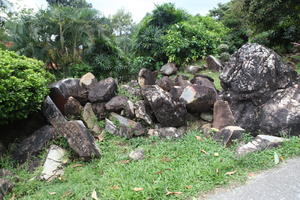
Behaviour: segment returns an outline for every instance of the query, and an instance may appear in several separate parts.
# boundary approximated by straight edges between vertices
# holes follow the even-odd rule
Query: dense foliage
[[[137,56],[141,56],[152,57],[155,62],[161,61],[162,62],[167,62],[168,58],[164,51],[164,44],[163,39],[172,25],[186,20],[191,16],[183,10],[175,8],[175,4],[167,3],[160,5],[156,6],[156,9],[152,11],[152,13],[145,16],[138,26],[137,30],[134,37],[134,45]]]
[[[230,28],[227,41],[230,46],[231,50],[237,49],[246,42],[250,41],[260,43],[276,50],[281,53],[285,53],[291,51],[292,43],[295,42],[299,42],[300,38],[300,0],[232,0],[226,4],[219,4],[218,7],[210,11],[210,15],[221,21],[225,25]]]
[[[218,46],[222,43],[222,39],[226,36],[226,28],[222,24],[217,22],[213,19],[209,17],[205,17],[195,16],[197,17],[192,17],[188,20],[174,25],[168,30],[166,35],[163,38],[164,49],[163,50],[168,58],[168,62],[174,62],[179,65],[186,64],[200,60],[204,56],[217,53]]]
[[[0,111],[0,124],[4,124],[14,120],[21,119],[25,118],[28,114],[39,109],[44,98],[47,95],[48,91],[47,87],[49,82],[53,78],[44,68],[44,64],[40,61],[22,56],[20,56],[15,53],[10,51],[0,50]]]

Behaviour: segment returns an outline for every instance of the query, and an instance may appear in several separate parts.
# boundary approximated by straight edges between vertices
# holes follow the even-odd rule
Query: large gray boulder
[[[82,85],[80,85],[80,79],[74,78],[67,78],[54,83],[50,85],[50,93],[49,95],[53,101],[62,113],[64,114],[64,107],[69,97],[71,96],[73,97],[83,104],[87,102],[88,92],[86,88]]]
[[[163,89],[164,90],[168,92],[169,92],[174,85],[174,83],[168,76],[164,76],[163,78],[156,80],[156,85],[157,85]]]
[[[70,147],[81,157],[87,160],[92,158],[95,157],[100,157],[100,154],[101,156],[100,150],[96,144],[96,142],[90,131],[86,128],[82,121],[78,120],[76,121],[70,121],[65,123],[59,127],[58,132],[64,136],[67,140]]]
[[[169,76],[177,73],[177,69],[178,70],[175,64],[176,63],[168,63],[163,66],[162,67],[160,70],[160,72],[164,75]]]
[[[112,78],[108,78],[104,80],[102,80],[100,81],[93,86],[94,87],[90,89],[88,96],[88,100],[91,102],[105,102],[109,101],[113,96],[114,98],[117,89],[117,85],[116,81]]]
[[[235,123],[234,117],[232,113],[231,109],[227,101],[219,100],[218,100],[214,103],[213,118],[213,128],[219,129],[220,130],[225,127],[228,126],[233,126]]]
[[[65,105],[64,104],[64,109],[65,113],[64,114],[68,117],[80,116],[81,112],[82,112],[83,108],[79,101],[74,98],[72,97],[73,96],[69,97]]]
[[[132,120],[126,118],[122,116],[115,113],[111,113],[110,115],[110,119],[106,119],[106,121],[105,130],[110,133],[116,135],[127,138],[127,139],[131,138],[135,136],[140,136],[144,134],[145,132],[145,130],[141,124]]]
[[[270,99],[271,99],[274,92],[279,89],[283,89],[291,86],[296,79],[296,72],[282,61],[281,57],[273,51],[259,44],[245,44],[238,51],[234,53],[225,67],[220,76],[221,83],[223,88],[233,101],[249,101],[256,105],[261,105]]]
[[[120,112],[124,109],[126,108],[127,104],[128,98],[124,96],[117,96],[113,97],[110,101],[105,104],[105,109],[110,112]]]
[[[138,82],[140,87],[142,88],[146,86],[147,85],[154,85],[155,83],[156,78],[151,70],[144,68],[143,68],[139,71],[138,78]]]
[[[39,152],[45,148],[48,143],[56,137],[56,132],[54,127],[49,125],[47,125],[43,127],[34,132],[32,135],[22,141],[17,147],[13,154],[14,155],[14,159],[18,161],[20,163],[24,163],[27,159],[32,157],[33,156],[37,156]]]
[[[214,71],[221,71],[223,67],[219,59],[218,59],[211,55],[209,55],[206,59],[207,68]]]
[[[228,101],[233,112],[236,124],[249,131],[255,133],[262,132],[273,135],[279,135],[284,132],[291,135],[300,135],[300,91],[299,87],[300,79],[297,80],[297,74],[292,68],[283,62],[280,56],[273,51],[258,44],[246,44],[237,51],[231,58],[225,67],[224,71],[220,74],[221,84],[224,90],[222,97]]]
[[[48,121],[49,123],[55,127],[57,127],[61,124],[65,123],[67,121],[66,119],[58,108],[54,103],[50,97],[48,96],[47,96],[44,101],[43,106],[43,113],[45,117]]]
[[[137,102],[134,105],[134,110],[135,116],[137,119],[141,119],[145,121],[148,125],[153,125],[153,122],[150,112],[151,107],[150,109],[149,106],[145,104],[145,101],[141,100]]]
[[[169,93],[165,91],[158,86],[156,85],[152,85],[154,86],[149,86],[145,88],[144,88],[142,92],[145,100],[150,106],[153,111],[156,118],[160,124],[164,127],[177,127],[184,126],[186,123],[186,117],[187,111],[185,105],[181,103],[174,101]]]
[[[187,108],[190,113],[197,113],[206,112],[212,109],[212,108],[214,104],[217,99],[217,95],[216,91],[212,88],[204,86],[193,84],[194,85],[187,86],[183,91],[180,97],[180,100],[185,103]]]

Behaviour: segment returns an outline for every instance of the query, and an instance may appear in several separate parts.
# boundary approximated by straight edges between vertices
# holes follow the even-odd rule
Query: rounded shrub
[[[15,52],[3,50],[0,49],[0,124],[6,124],[12,121],[19,119],[23,119],[27,117],[29,113],[36,111],[40,109],[42,101],[48,92],[48,87],[49,82],[53,79],[52,75],[44,69],[44,64],[40,61],[22,56],[17,55]]]

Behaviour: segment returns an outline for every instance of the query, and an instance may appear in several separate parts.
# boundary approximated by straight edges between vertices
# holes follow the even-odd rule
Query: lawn
[[[122,199],[126,200],[131,199],[185,199],[188,197],[196,197],[219,186],[222,186],[234,181],[245,181],[250,172],[254,172],[275,166],[274,157],[274,151],[278,154],[282,160],[298,155],[300,155],[300,139],[295,137],[284,143],[281,147],[258,153],[254,153],[243,158],[236,158],[234,151],[236,145],[226,149],[209,138],[205,138],[199,130],[189,130],[182,139],[174,140],[164,140],[152,137],[152,138],[141,137],[128,140],[119,137],[106,134],[104,141],[98,143],[103,153],[102,158],[93,160],[90,162],[83,162],[76,159],[66,165],[65,174],[60,178],[50,183],[46,182],[40,181],[35,177],[39,174],[40,170],[32,174],[27,172],[23,169],[15,169],[11,168],[12,162],[8,162],[8,158],[2,158],[0,163],[3,167],[11,169],[19,176],[20,180],[7,198],[15,197],[15,199],[27,200],[38,199],[72,199],[76,200],[83,199],[93,199],[91,196],[93,192],[97,194],[98,198],[103,200],[114,199]],[[145,151],[145,159],[138,161],[129,161],[128,154],[136,148],[143,148]],[[248,136],[243,140],[249,140]]]

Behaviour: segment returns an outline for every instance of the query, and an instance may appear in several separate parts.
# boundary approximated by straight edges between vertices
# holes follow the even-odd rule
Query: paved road
[[[209,200],[300,200],[300,158],[296,158],[288,161],[277,168],[269,170],[260,174],[248,181],[245,185],[234,188],[228,189],[220,189],[216,190],[213,194],[206,195],[204,199]]]

